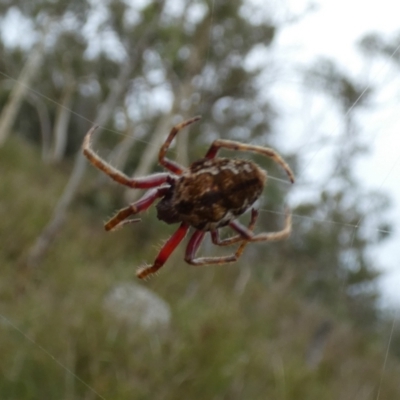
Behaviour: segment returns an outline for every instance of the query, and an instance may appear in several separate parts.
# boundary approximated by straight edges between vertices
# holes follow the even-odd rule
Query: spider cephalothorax
[[[96,127],[93,127],[86,135],[83,146],[83,152],[92,164],[104,172],[117,182],[132,188],[149,189],[141,199],[122,209],[104,225],[107,231],[127,223],[139,221],[126,219],[149,208],[156,199],[161,199],[156,207],[159,219],[169,224],[180,223],[180,227],[167,241],[162,248],[153,265],[141,267],[136,273],[140,279],[152,274],[162,267],[172,252],[185,236],[191,226],[195,230],[186,248],[185,261],[194,265],[219,264],[236,261],[243,251],[247,243],[263,241],[281,240],[289,236],[291,229],[291,215],[286,211],[285,226],[281,231],[268,233],[254,234],[253,229],[259,213],[252,208],[251,220],[247,228],[235,219],[252,206],[262,193],[267,177],[266,172],[253,162],[248,160],[215,157],[220,148],[254,152],[270,157],[284,169],[293,183],[294,178],[292,171],[283,159],[273,149],[226,140],[217,140],[213,142],[205,157],[191,164],[188,169],[164,157],[173,139],[182,128],[200,119],[200,117],[194,117],[173,127],[159,153],[159,163],[171,172],[155,174],[141,178],[131,178],[114,168],[99,157],[90,147],[90,138]],[[235,253],[229,256],[196,258],[197,251],[206,232],[210,232],[213,244],[223,246],[240,243]],[[226,239],[220,239],[218,228],[229,225],[238,234]]]

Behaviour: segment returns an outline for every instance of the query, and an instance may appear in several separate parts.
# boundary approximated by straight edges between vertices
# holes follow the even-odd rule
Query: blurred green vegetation
[[[372,399],[380,389],[380,400],[397,398],[400,392],[399,380],[400,364],[396,358],[390,357],[382,373],[387,335],[356,326],[350,318],[337,316],[332,310],[300,293],[295,271],[303,266],[283,251],[286,267],[275,257],[265,262],[255,257],[250,264],[247,257],[232,266],[195,268],[184,264],[181,249],[174,254],[158,276],[144,284],[165,299],[172,308],[172,321],[169,330],[151,333],[121,323],[104,310],[104,295],[118,282],[134,279],[135,266],[155,255],[154,244],[167,237],[171,229],[155,220],[151,212],[143,217],[143,222],[111,234],[103,231],[101,222],[86,201],[87,192],[84,186],[70,213],[65,228],[38,270],[27,270],[23,264],[24,253],[47,218],[68,177],[67,169],[62,165],[50,168],[41,162],[38,150],[20,138],[12,137],[0,151],[1,186],[0,193],[1,240],[0,321],[0,398],[9,400],[48,399],[247,399]],[[319,361],[314,365],[307,354],[316,343],[315,337],[322,324],[329,326]],[[250,273],[248,282],[240,289],[240,281],[244,270]]]

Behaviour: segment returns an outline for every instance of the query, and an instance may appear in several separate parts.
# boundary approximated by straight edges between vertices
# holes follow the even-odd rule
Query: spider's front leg
[[[131,178],[105,161],[95,153],[91,147],[91,138],[94,132],[97,128],[97,126],[93,126],[87,133],[84,139],[82,149],[85,156],[89,161],[92,164],[106,174],[115,181],[131,188],[147,189],[159,186],[170,181],[170,175],[167,173],[160,173],[151,175],[147,177],[137,178]]]
[[[197,121],[202,117],[197,116],[182,122],[174,126],[171,130],[166,140],[162,146],[159,153],[159,163],[172,172],[177,175],[181,175],[185,168],[181,166],[177,163],[165,157],[167,151],[172,141],[179,131],[185,127]]]
[[[125,220],[130,216],[146,210],[150,207],[155,200],[165,195],[169,189],[169,187],[161,187],[161,188],[149,190],[142,198],[126,207],[118,211],[105,225],[106,232],[107,231],[113,230],[125,224],[140,221],[138,220]]]

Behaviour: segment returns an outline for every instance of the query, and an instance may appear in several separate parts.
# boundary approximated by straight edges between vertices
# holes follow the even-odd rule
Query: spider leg
[[[124,226],[134,223],[140,222],[142,220],[139,218],[135,218],[137,219],[130,219],[123,221],[122,221],[115,226],[111,230],[113,231],[123,227]]]
[[[161,188],[149,190],[145,194],[142,198],[126,207],[118,211],[105,225],[105,230],[109,231],[121,226],[127,223],[137,222],[139,220],[133,220],[123,221],[127,218],[132,215],[144,211],[149,208],[156,199],[160,197],[164,196],[169,188],[167,187],[161,187]]]
[[[285,222],[284,227],[282,230],[275,232],[270,232],[262,233],[254,235],[252,231],[238,222],[239,221],[232,221],[229,225],[232,229],[236,230],[239,234],[245,237],[247,236],[246,243],[252,242],[271,241],[277,241],[285,239],[289,237],[292,229],[292,217],[288,208],[287,208],[285,212]]]
[[[221,246],[230,245],[240,241],[242,242],[234,254],[218,257],[202,257],[196,258],[196,253],[203,239],[206,232],[200,231],[196,231],[192,236],[187,247],[185,257],[185,261],[192,265],[201,266],[212,264],[222,264],[234,262],[240,257],[249,241],[243,238],[242,233],[233,237],[222,240],[219,237],[218,231],[216,230],[211,232],[211,235],[213,243]],[[258,215],[258,211],[252,208],[252,215],[251,220],[247,229],[251,232],[254,228]]]
[[[278,153],[274,150],[270,148],[254,145],[247,144],[229,140],[217,139],[219,140],[215,140],[204,157],[210,159],[215,158],[220,148],[225,148],[230,150],[243,151],[248,151],[264,155],[271,158],[284,169],[292,183],[294,182],[294,175],[292,171],[289,166]]]
[[[155,273],[162,267],[174,250],[183,239],[185,236],[189,228],[189,225],[182,223],[178,229],[167,241],[163,246],[156,259],[153,264],[154,265],[141,267],[137,270],[136,274],[138,278],[143,279],[150,275]]]
[[[281,230],[276,232],[272,232],[260,233],[256,235],[253,236],[250,240],[251,242],[272,241],[277,241],[285,239],[289,237],[291,233],[292,229],[292,216],[288,208],[286,208],[285,213],[285,219],[284,228]]]
[[[247,231],[246,231],[244,235],[241,233],[237,234],[239,235],[234,236],[224,239],[220,239],[219,232],[218,230],[214,230],[210,232],[213,244],[221,246],[228,246],[237,243],[237,242],[246,241],[245,239],[251,238],[251,234],[250,236]],[[259,213],[256,209],[252,209],[251,218],[249,225],[246,230],[253,231],[256,221],[258,217]],[[239,230],[235,228],[234,228],[233,229],[237,231]]]
[[[202,117],[197,116],[182,122],[174,126],[171,130],[166,140],[162,146],[160,150],[158,159],[160,164],[172,172],[177,175],[181,175],[185,169],[184,167],[173,161],[165,157],[167,151],[172,141],[178,132],[185,127],[197,121]]]
[[[218,257],[200,257],[196,258],[196,253],[203,239],[206,232],[202,231],[196,231],[192,236],[187,246],[185,257],[185,261],[191,265],[200,266],[208,265],[213,264],[223,264],[228,263],[235,262],[244,250],[244,246],[241,245],[236,253],[231,255]]]
[[[135,188],[146,189],[156,187],[170,180],[170,175],[167,173],[160,173],[151,175],[147,177],[137,178],[131,178],[122,172],[118,170],[98,156],[92,149],[90,140],[93,133],[96,130],[97,126],[93,126],[85,136],[82,148],[83,148],[83,154],[88,158],[89,162],[109,176],[115,181],[131,188]]]

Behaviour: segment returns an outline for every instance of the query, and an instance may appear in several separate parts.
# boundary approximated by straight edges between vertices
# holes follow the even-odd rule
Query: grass
[[[41,164],[37,151],[17,138],[11,138],[0,151],[1,184],[0,189],[1,247],[0,314],[0,398],[5,400],[52,399],[192,399],[261,399],[292,400],[376,399],[381,376],[383,380],[379,400],[398,398],[400,391],[399,377],[400,367],[396,358],[390,358],[385,373],[381,374],[386,349],[374,335],[357,330],[349,321],[339,320],[321,305],[308,302],[297,293],[290,272],[275,278],[263,275],[265,268],[260,262],[250,262],[248,257],[233,266],[201,268],[190,267],[183,262],[182,249],[176,252],[157,278],[143,284],[168,302],[172,311],[172,320],[168,331],[150,333],[118,321],[104,309],[104,297],[118,282],[135,281],[135,268],[144,260],[153,260],[156,251],[153,244],[168,236],[174,227],[161,226],[151,212],[145,216],[145,222],[111,234],[104,232],[101,226],[103,215],[99,215],[83,201],[87,193],[83,190],[80,199],[71,210],[66,224],[41,266],[28,274],[21,274],[21,268],[27,250],[47,221],[67,179],[68,166],[52,167]],[[333,329],[327,339],[320,364],[313,368],[306,363],[306,353],[321,322],[331,321]],[[248,269],[251,275],[247,284],[240,291],[238,283]]]

